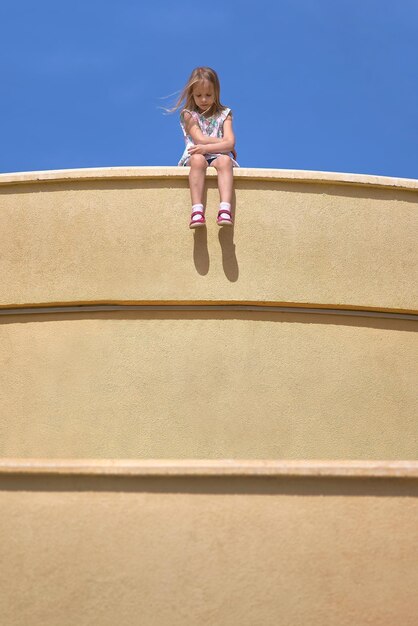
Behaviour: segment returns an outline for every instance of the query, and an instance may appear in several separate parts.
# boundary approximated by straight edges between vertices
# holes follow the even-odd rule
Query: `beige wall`
[[[115,312],[0,316],[0,396],[4,419],[0,421],[0,456],[143,458],[244,458],[417,459],[418,438],[417,407],[417,323],[409,320],[363,318],[350,316],[255,312],[171,311],[123,311]]]
[[[179,626],[211,625],[216,626],[294,625],[325,626],[394,626],[415,626],[418,609],[416,563],[418,495],[416,478],[358,478],[339,476],[206,476],[181,476],[74,476],[70,474],[43,476],[0,475],[0,563],[0,612],[4,626],[71,626],[75,624]]]
[[[2,280],[0,284],[0,306],[55,302],[166,301],[194,302],[247,301],[410,310],[417,310],[417,210],[418,188],[387,188],[385,180],[373,188],[365,184],[337,184],[332,179],[322,183],[299,180],[283,180],[278,171],[261,181],[256,169],[236,174],[236,225],[234,231],[217,227],[215,220],[218,199],[213,178],[208,181],[208,229],[192,233],[188,228],[190,201],[186,174],[179,167],[162,179],[157,172],[139,168],[116,181],[99,172],[93,180],[83,179],[77,171],[66,180],[47,180],[42,182],[10,183],[10,176],[0,181],[0,238],[2,254]]]
[[[0,455],[12,457],[211,458],[244,458],[415,459],[418,447],[417,400],[417,315],[398,320],[394,314],[417,311],[417,181],[330,175],[315,181],[305,173],[292,180],[281,171],[240,170],[236,174],[236,224],[234,230],[220,229],[215,224],[216,191],[213,176],[208,179],[208,229],[193,233],[187,228],[189,208],[186,170],[138,168],[131,170],[107,170],[0,175],[0,247],[2,254],[0,305],[6,315],[0,315],[0,395],[3,417],[0,423]],[[159,304],[161,311],[51,311],[50,303],[72,304],[81,302]],[[196,309],[201,302],[213,305],[277,305],[279,309],[229,311]],[[44,305],[47,312],[18,314],[12,307]],[[313,312],[280,310],[283,303],[297,307],[309,305]],[[172,303],[191,306],[190,311],[166,309]],[[354,309],[351,315],[336,315],[341,308]],[[373,312],[371,318],[355,315],[365,309]],[[379,319],[379,311],[395,313]],[[326,306],[328,314],[314,314]]]
[[[234,230],[219,230],[215,223],[217,196],[213,176],[208,175],[208,231],[189,232],[187,170],[176,168],[111,168],[107,169],[0,175],[0,613],[2,626],[148,625],[297,626],[415,626],[418,611],[416,554],[418,501],[417,348],[417,181],[340,174],[242,169],[236,172],[236,224]],[[64,305],[126,304],[124,310],[74,310]]]

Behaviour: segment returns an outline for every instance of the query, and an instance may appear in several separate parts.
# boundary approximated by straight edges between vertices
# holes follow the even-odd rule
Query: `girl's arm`
[[[224,134],[223,138],[208,137],[203,134],[195,121],[186,123],[186,128],[188,133],[192,138],[196,145],[188,150],[190,154],[205,154],[211,152],[227,152],[234,151],[235,143],[235,137],[232,126],[232,120],[229,115],[224,122],[223,128]]]
[[[216,143],[206,144],[197,144],[189,148],[188,151],[189,154],[199,154],[231,152],[234,148],[231,142],[221,140]]]
[[[191,136],[195,144],[195,145],[200,144],[206,145],[211,144],[211,148],[215,144],[223,143],[227,138],[233,141],[233,145],[231,149],[233,149],[235,142],[235,140],[232,129],[232,122],[230,114],[224,122],[224,138],[214,137],[209,137],[203,134],[198,124],[189,112],[185,112],[184,116],[186,132]],[[229,147],[225,149],[229,152]]]
[[[195,144],[203,144],[218,143],[220,138],[214,137],[209,137],[203,134],[198,124],[191,115],[189,112],[184,112],[185,127],[187,134],[191,136]]]
[[[224,141],[228,141],[231,145],[231,146],[228,151],[232,151],[235,152],[235,136],[232,125],[232,114],[229,114],[225,120],[224,119],[223,128],[223,139]]]

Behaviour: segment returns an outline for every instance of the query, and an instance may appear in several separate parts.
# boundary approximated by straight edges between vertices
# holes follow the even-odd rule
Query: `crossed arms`
[[[236,157],[235,146],[235,137],[232,126],[232,120],[230,114],[224,121],[223,128],[224,138],[210,137],[203,134],[199,127],[198,123],[195,121],[190,113],[185,112],[184,116],[186,132],[191,136],[195,145],[189,149],[189,154],[199,154],[214,153],[233,152],[234,158]]]

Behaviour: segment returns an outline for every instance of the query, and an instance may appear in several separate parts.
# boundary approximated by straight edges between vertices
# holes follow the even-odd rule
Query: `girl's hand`
[[[203,155],[209,152],[209,145],[198,144],[193,146],[188,149],[188,153],[191,155],[196,154],[201,154]]]

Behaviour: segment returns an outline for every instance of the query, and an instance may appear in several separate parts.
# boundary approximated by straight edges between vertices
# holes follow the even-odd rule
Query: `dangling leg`
[[[205,210],[203,204],[203,197],[207,164],[206,158],[200,154],[190,156],[189,163],[190,166],[189,181],[192,205],[192,212],[189,227],[192,228],[200,227],[205,225],[205,219],[204,214]]]
[[[232,225],[231,205],[233,189],[233,166],[231,158],[227,155],[219,155],[212,163],[218,173],[218,186],[220,198],[220,204],[217,221],[218,225]]]

